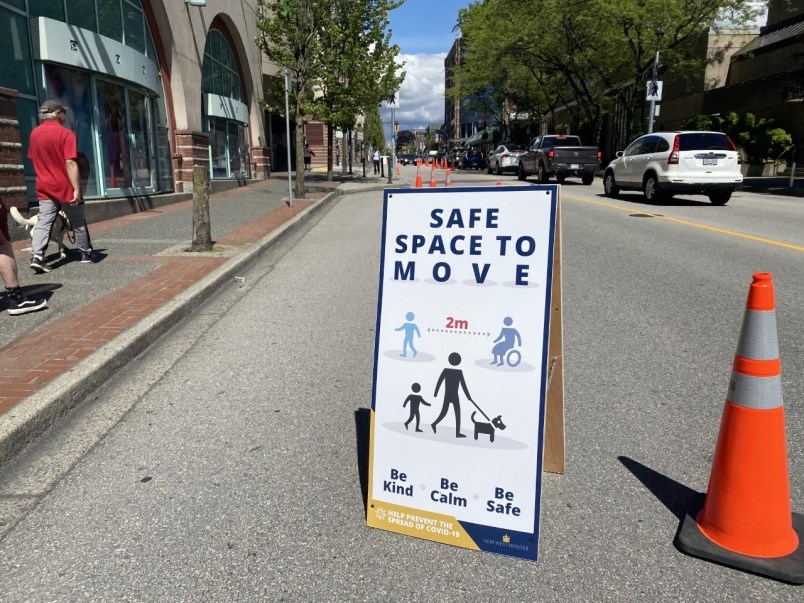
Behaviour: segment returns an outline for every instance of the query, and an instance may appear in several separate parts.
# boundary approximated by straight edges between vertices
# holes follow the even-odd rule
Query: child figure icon
[[[402,352],[399,356],[403,357],[407,357],[407,351],[409,347],[412,352],[414,359],[418,353],[414,345],[414,336],[421,336],[418,326],[413,321],[416,315],[412,312],[407,312],[405,318],[407,322],[406,322],[394,330],[397,331],[404,331],[404,338]]]
[[[419,393],[421,391],[421,387],[419,383],[413,383],[411,387],[412,393],[405,400],[403,404],[403,408],[410,402],[410,415],[408,419],[404,424],[407,430],[409,425],[415,418],[415,432],[423,432],[420,428],[420,420],[419,409],[420,403],[430,407],[432,405],[426,402]]]
[[[516,328],[512,327],[513,321],[512,317],[505,317],[503,321],[505,326],[501,329],[500,333],[494,341],[495,345],[492,350],[493,358],[491,364],[497,366],[502,366],[507,363],[510,367],[516,367],[521,361],[521,353],[514,348],[518,346],[521,347],[522,343],[520,334]]]

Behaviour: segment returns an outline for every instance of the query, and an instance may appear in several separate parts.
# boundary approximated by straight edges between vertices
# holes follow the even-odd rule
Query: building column
[[[175,134],[176,146],[176,154],[173,155],[175,192],[193,192],[193,168],[198,166],[205,167],[211,171],[209,159],[209,135],[203,132],[188,130],[177,130]]]
[[[16,112],[16,99],[19,95],[16,90],[0,87],[0,201],[8,208],[13,206],[18,208],[23,214],[27,215],[28,207],[27,191],[25,180],[19,124]]]
[[[252,174],[252,178],[258,180],[269,178],[271,173],[271,164],[270,149],[263,146],[256,146],[251,148]]]

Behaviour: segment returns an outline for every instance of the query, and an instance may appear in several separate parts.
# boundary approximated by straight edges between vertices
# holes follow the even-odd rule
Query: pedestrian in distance
[[[304,171],[311,171],[311,162],[312,158],[315,154],[312,149],[309,143],[305,145],[303,152],[304,158]]]
[[[380,157],[379,150],[375,149],[373,152],[372,157],[374,172],[375,175],[380,173]]]
[[[0,276],[5,286],[8,303],[8,315],[20,315],[39,310],[47,307],[47,300],[43,298],[32,299],[25,296],[19,285],[17,263],[13,253],[8,226],[8,212],[2,200],[0,200]]]
[[[60,209],[64,210],[74,227],[76,243],[79,249],[81,263],[92,263],[93,255],[83,204],[76,138],[75,133],[66,127],[66,109],[58,100],[47,100],[39,108],[41,123],[30,134],[28,157],[32,161],[36,175],[36,192],[39,203],[38,219],[32,234],[32,256],[30,267],[39,274],[50,272],[44,256],[52,226]]]
[[[420,420],[419,407],[422,403],[427,406],[431,406],[431,404],[426,402],[419,393],[421,391],[421,387],[419,383],[413,383],[411,389],[413,393],[408,396],[403,403],[403,408],[410,402],[410,415],[408,419],[404,424],[407,430],[409,425],[415,418],[415,432],[423,432],[420,428]]]

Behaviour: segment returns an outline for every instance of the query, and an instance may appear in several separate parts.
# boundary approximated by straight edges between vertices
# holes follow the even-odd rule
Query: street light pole
[[[660,47],[660,40],[664,33],[664,31],[660,28],[656,28],[655,32],[656,38],[656,50],[652,74],[652,81],[655,85],[658,75],[658,71]],[[655,98],[652,98],[650,102],[650,114],[648,128],[648,134],[653,132],[655,114],[656,104]]]
[[[285,96],[286,130],[286,136],[288,176],[288,188],[289,192],[288,199],[288,204],[291,209],[293,205],[293,194],[291,178],[291,139],[290,132],[289,109],[289,104],[290,72],[289,68],[284,70]]]
[[[388,184],[393,184],[393,171],[395,167],[395,148],[396,144],[395,142],[396,138],[395,131],[395,109],[392,105],[391,110],[391,125],[392,141],[391,154],[389,155],[388,178]]]

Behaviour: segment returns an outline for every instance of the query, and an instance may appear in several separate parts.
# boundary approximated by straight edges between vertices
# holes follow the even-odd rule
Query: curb
[[[339,189],[327,193],[324,197],[283,224],[252,246],[243,250],[199,281],[64,373],[47,383],[43,389],[28,397],[0,418],[0,466],[6,464],[53,425],[57,419],[81,403],[90,395],[219,290],[250,262],[259,257],[338,198],[349,194],[384,190],[386,186],[368,186],[362,189],[343,191]]]

